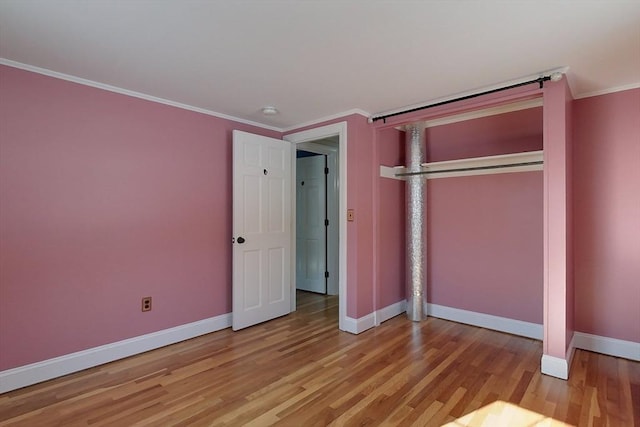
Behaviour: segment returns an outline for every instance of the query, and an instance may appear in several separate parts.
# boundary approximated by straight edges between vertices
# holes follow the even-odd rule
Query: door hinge
[[[324,274],[325,278],[329,278],[329,272],[327,271],[325,271],[325,276]]]
[[[329,220],[327,219],[326,218],[324,222],[326,228],[327,227],[329,226]]]
[[[325,167],[324,171],[325,175],[328,175],[329,173],[329,168],[327,167]]]

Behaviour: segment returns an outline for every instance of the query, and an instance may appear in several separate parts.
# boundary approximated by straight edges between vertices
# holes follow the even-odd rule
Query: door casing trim
[[[338,210],[339,232],[338,246],[339,250],[338,275],[339,301],[339,330],[347,330],[347,297],[348,293],[347,274],[347,187],[346,183],[347,177],[347,121],[340,122],[311,129],[286,135],[282,139],[295,145],[330,137],[338,136]],[[295,283],[295,255],[296,251],[295,242],[295,223],[292,222],[292,258],[291,269],[292,283]],[[294,146],[291,159],[293,177],[296,172],[296,150]],[[295,311],[295,286],[292,285],[291,311]],[[292,196],[292,206],[295,206],[295,182],[292,182],[291,192]]]

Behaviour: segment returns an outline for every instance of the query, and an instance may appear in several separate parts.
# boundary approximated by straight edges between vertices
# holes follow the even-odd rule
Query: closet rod
[[[432,174],[455,172],[471,171],[480,170],[494,169],[516,167],[523,166],[542,165],[544,161],[534,161],[530,162],[525,162],[508,164],[483,166],[462,168],[458,168],[442,170],[429,171],[411,172],[401,173],[395,174],[396,177],[409,176]]]
[[[413,108],[392,113],[372,117],[368,120],[372,123],[379,120],[383,120],[383,123],[386,123],[386,119],[392,117],[413,112],[431,108],[469,99],[498,92],[532,84],[538,83],[541,90],[544,86],[544,82],[550,80],[557,81],[562,78],[562,73],[558,72],[555,72],[551,74],[527,81],[514,84],[485,91],[472,94],[427,105]]]

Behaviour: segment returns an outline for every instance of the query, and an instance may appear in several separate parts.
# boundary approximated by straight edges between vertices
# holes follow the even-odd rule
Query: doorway
[[[294,144],[295,149],[292,155],[292,163],[294,167],[294,176],[296,176],[296,150],[300,149],[326,155],[329,169],[328,182],[328,189],[335,191],[336,197],[328,197],[327,202],[328,217],[329,223],[327,239],[327,263],[329,274],[327,282],[327,295],[338,295],[339,329],[352,332],[346,313],[348,287],[346,281],[346,264],[347,242],[346,237],[347,221],[346,210],[347,202],[346,185],[341,185],[343,178],[347,176],[346,154],[347,150],[347,122],[341,122],[287,135],[283,139]],[[292,311],[296,309],[295,304],[296,287],[292,286]],[[296,197],[295,179],[292,188],[292,196]],[[296,238],[294,235],[292,245],[295,254]],[[295,266],[292,272],[295,278]],[[331,177],[332,173],[335,177]]]
[[[334,136],[296,145],[296,240],[296,289],[331,295],[339,295],[338,276],[339,265],[338,178],[338,137]]]
[[[327,261],[328,248],[327,243],[327,181],[325,171],[327,171],[325,155],[298,149],[296,157],[296,261],[296,289],[304,291],[323,294],[327,293],[327,280],[328,276]]]

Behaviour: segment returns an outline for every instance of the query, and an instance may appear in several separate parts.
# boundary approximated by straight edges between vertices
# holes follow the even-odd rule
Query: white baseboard
[[[343,327],[342,326],[341,330],[354,334],[357,334],[357,319],[352,318],[347,316],[345,316]]]
[[[535,339],[542,340],[543,336],[543,325],[496,316],[433,304],[427,304],[427,312],[429,316],[499,331]],[[403,300],[390,305],[358,319],[347,317],[344,330],[354,334],[358,334],[406,311],[406,300]]]
[[[357,319],[346,317],[343,330],[353,334],[358,334],[376,326],[383,322],[392,318],[406,311],[406,301],[402,300],[367,315]]]
[[[345,320],[345,325],[344,331],[354,334],[358,334],[375,326],[375,318],[374,313],[371,313],[358,319],[354,319],[347,316]]]
[[[568,379],[570,369],[576,346],[575,332],[565,353],[565,359],[543,354],[541,361],[541,372],[544,374],[566,380]]]
[[[457,322],[513,334],[539,340],[543,340],[543,326],[540,324],[532,323],[518,320],[465,310],[429,303],[427,306],[427,312],[429,316],[440,318]]]
[[[640,361],[640,343],[600,336],[579,332],[575,332],[574,337],[576,348],[622,358],[624,358],[636,361]]]
[[[541,372],[544,374],[565,380],[569,379],[568,378],[569,368],[568,362],[566,359],[548,355],[544,354],[541,359]]]
[[[230,327],[232,316],[230,312],[219,316],[132,338],[35,363],[11,369],[0,372],[0,394],[93,367],[127,357]]]
[[[211,318],[78,352],[0,372],[0,394],[134,355],[230,327],[232,318],[230,313]],[[565,359],[547,355],[542,356],[541,371],[545,374],[560,378],[567,379],[575,348],[633,360],[640,361],[640,343],[593,335],[579,332],[575,332]],[[542,325],[432,304],[428,304],[427,312],[430,316],[500,331],[536,339],[542,339]],[[344,331],[358,334],[406,311],[406,301],[402,300],[358,319],[346,317]]]
[[[376,326],[383,322],[388,320],[405,312],[406,310],[406,300],[403,300],[396,303],[390,305],[381,309],[376,312]]]

